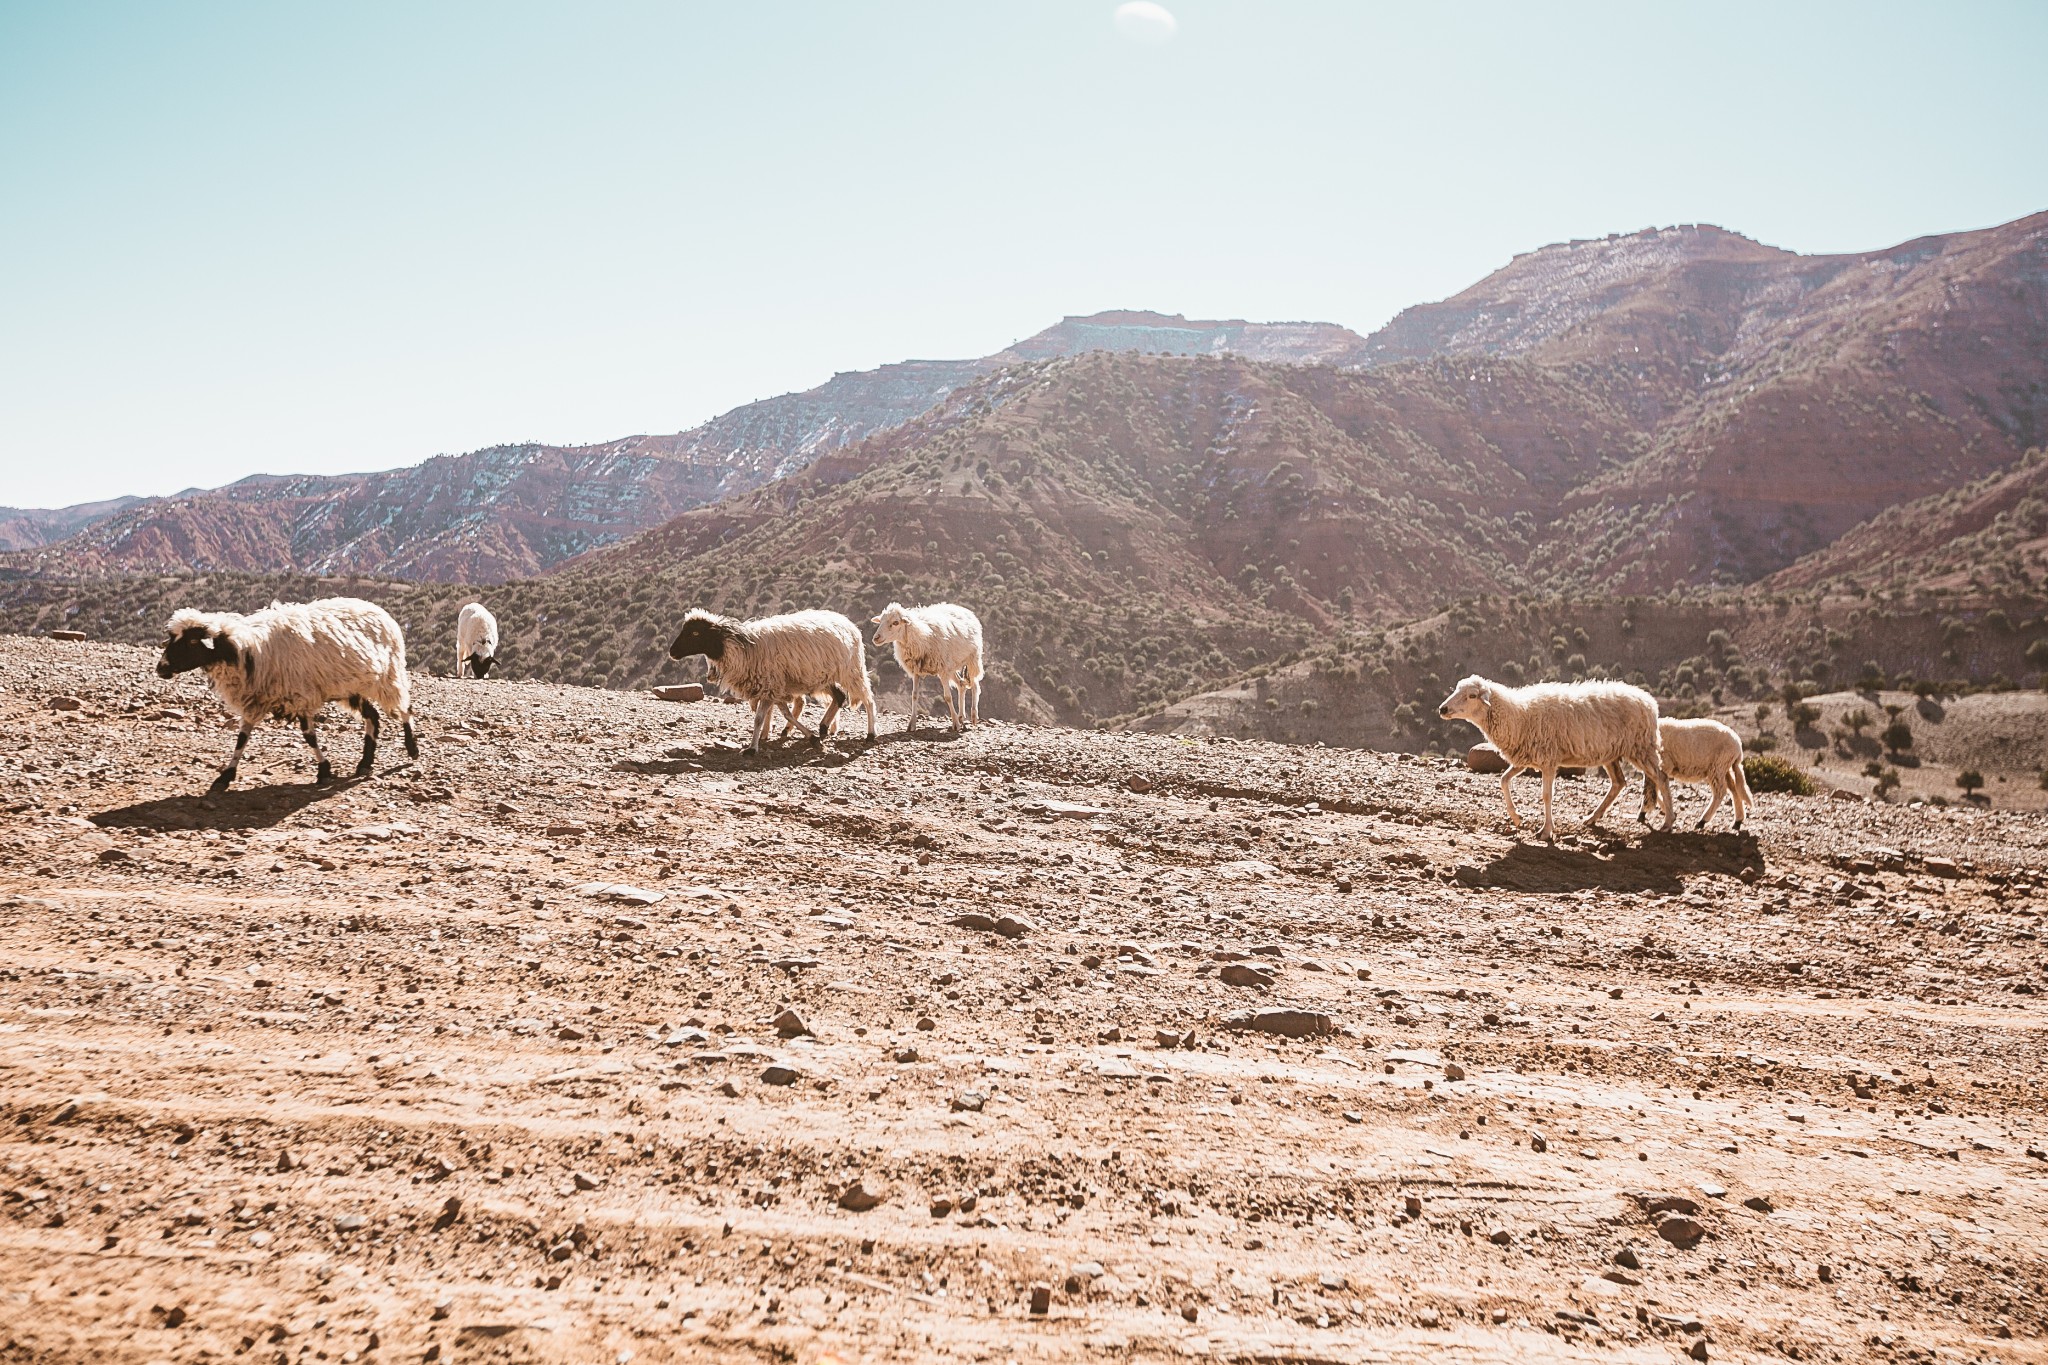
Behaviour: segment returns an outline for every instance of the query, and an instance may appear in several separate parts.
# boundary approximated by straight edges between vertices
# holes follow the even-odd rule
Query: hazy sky
[[[584,441],[683,428],[734,405],[898,358],[987,354],[1068,314],[1122,306],[1258,319],[1325,319],[1368,332],[1406,304],[1446,296],[1541,243],[1673,223],[1714,222],[1801,252],[1873,249],[1928,232],[1985,226],[2048,207],[2048,3],[1478,4],[1167,0],[1176,28],[1116,23],[1114,0],[763,3],[112,3],[0,0],[0,504],[41,505],[218,483],[252,472],[372,470],[510,440]]]

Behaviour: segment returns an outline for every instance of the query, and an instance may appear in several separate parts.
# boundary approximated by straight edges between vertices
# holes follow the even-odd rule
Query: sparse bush
[[[1895,719],[1880,733],[1880,740],[1888,751],[1896,753],[1911,748],[1915,740],[1909,725],[1903,719]]]
[[[1752,791],[1785,793],[1804,796],[1814,795],[1818,788],[1813,779],[1785,759],[1774,755],[1748,755],[1743,760],[1744,774]]]
[[[1965,792],[1966,796],[1973,800],[1977,799],[1977,792],[1986,785],[1983,775],[1975,769],[1965,769],[1957,775],[1956,785]]]

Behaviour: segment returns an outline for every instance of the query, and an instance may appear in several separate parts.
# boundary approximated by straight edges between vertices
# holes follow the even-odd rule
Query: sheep
[[[295,720],[318,761],[317,784],[332,783],[334,774],[317,736],[316,719],[328,700],[343,700],[362,717],[365,744],[354,776],[362,778],[372,774],[383,710],[400,719],[407,756],[417,759],[419,751],[412,723],[404,640],[397,622],[380,606],[354,598],[333,598],[293,604],[277,603],[250,615],[182,609],[171,616],[156,673],[166,679],[193,669],[204,669],[215,693],[241,724],[232,755],[210,788],[219,793],[231,784],[254,727],[267,717]]]
[[[1673,819],[1669,785],[1663,774],[1655,699],[1638,688],[1617,682],[1546,683],[1523,687],[1506,686],[1475,675],[1463,679],[1438,709],[1442,718],[1471,722],[1509,761],[1500,784],[1513,829],[1521,827],[1510,784],[1519,771],[1541,771],[1544,814],[1542,838],[1555,841],[1551,791],[1557,770],[1565,766],[1608,769],[1612,788],[1587,824],[1596,825],[1625,785],[1619,766],[1623,760],[1641,769],[1657,787],[1665,831]]]
[[[852,702],[865,706],[869,741],[876,737],[877,713],[866,673],[864,642],[852,621],[835,611],[809,610],[742,622],[693,608],[669,650],[673,660],[702,654],[715,665],[721,686],[754,705],[754,731],[748,752],[762,753],[775,709],[788,708],[811,696],[828,695],[831,699],[813,737],[818,743],[833,732],[839,712]]]
[[[480,603],[472,602],[462,608],[458,616],[455,677],[462,678],[466,666],[474,678],[485,678],[495,663],[499,639],[498,623],[494,615]]]
[[[820,737],[801,721],[811,700],[821,700],[829,703],[832,698],[830,692],[812,695],[802,695],[782,700],[775,705],[785,719],[785,728],[778,742],[786,742],[792,733],[800,731],[807,737],[817,741]],[[706,682],[710,684],[719,684],[721,679],[716,661],[707,661]]]
[[[1694,828],[1703,830],[1726,794],[1732,802],[1735,831],[1742,830],[1751,796],[1743,767],[1743,746],[1739,735],[1731,727],[1712,719],[1659,719],[1663,774],[1670,782],[1705,783],[1712,788],[1712,801]],[[1650,798],[1650,784],[1646,775],[1640,821],[1646,821]],[[1610,777],[1617,773],[1610,765]]]
[[[941,682],[944,698],[956,732],[963,731],[968,722],[978,723],[978,705],[983,673],[983,633],[979,618],[969,609],[946,602],[908,609],[893,601],[870,622],[877,626],[874,645],[894,644],[897,662],[911,678],[911,726],[915,726],[923,716],[917,700],[921,676],[936,676]],[[955,702],[955,687],[959,689],[959,702]]]

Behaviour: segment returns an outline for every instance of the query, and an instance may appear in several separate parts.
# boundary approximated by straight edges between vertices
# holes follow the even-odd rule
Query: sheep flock
[[[200,669],[240,726],[232,755],[212,785],[217,792],[231,784],[253,729],[267,717],[295,722],[317,761],[317,782],[335,778],[318,736],[317,717],[329,701],[343,701],[362,718],[365,746],[354,777],[371,776],[385,714],[401,722],[408,757],[417,758],[403,633],[388,612],[364,600],[337,598],[271,607],[247,615],[182,609],[170,618],[156,671],[162,677]],[[1596,827],[1626,786],[1628,768],[1642,775],[1642,821],[1656,803],[1665,832],[1674,825],[1673,782],[1708,785],[1712,801],[1694,828],[1703,829],[1727,799],[1740,832],[1751,804],[1740,736],[1718,720],[1661,718],[1655,697],[1625,682],[1599,681],[1512,686],[1475,675],[1462,679],[1438,708],[1441,718],[1473,724],[1504,757],[1501,791],[1511,830],[1523,827],[1512,791],[1515,776],[1533,772],[1541,776],[1542,840],[1557,839],[1553,784],[1561,771],[1596,770],[1607,774],[1611,787],[1586,823]],[[707,681],[753,708],[748,754],[766,752],[777,711],[786,721],[780,743],[799,733],[818,746],[833,738],[848,706],[865,711],[867,741],[877,739],[877,708],[867,666],[866,641],[851,619],[835,610],[807,609],[748,620],[691,608],[668,649],[671,659],[704,658]],[[889,647],[911,685],[909,728],[924,719],[918,691],[924,678],[936,679],[955,734],[979,723],[985,652],[983,624],[974,611],[950,601],[910,607],[893,601],[871,618],[876,648]],[[483,603],[463,606],[456,629],[454,676],[485,680],[498,660],[500,623]],[[803,720],[813,700],[825,706],[814,729]]]

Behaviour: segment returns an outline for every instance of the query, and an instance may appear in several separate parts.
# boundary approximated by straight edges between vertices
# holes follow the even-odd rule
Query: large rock
[[[1469,747],[1466,756],[1466,766],[1473,772],[1495,774],[1507,771],[1509,764],[1499,750],[1489,742],[1483,742]]]
[[[1303,1038],[1327,1035],[1336,1032],[1336,1023],[1329,1015],[1319,1012],[1288,1008],[1269,1008],[1235,1013],[1224,1017],[1224,1027],[1242,1031],[1256,1031],[1292,1038]]]

